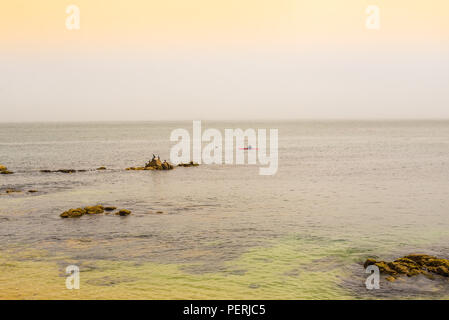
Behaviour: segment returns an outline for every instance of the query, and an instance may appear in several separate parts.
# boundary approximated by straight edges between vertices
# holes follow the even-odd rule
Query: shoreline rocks
[[[70,209],[66,211],[61,214],[60,215],[61,218],[78,218],[84,215],[96,215],[106,213],[104,214],[109,214],[113,211],[117,209],[117,208],[113,206],[108,206],[96,205],[94,206],[89,206],[82,208]],[[132,211],[125,209],[121,209],[115,213],[116,215],[125,216],[130,215]]]
[[[386,279],[389,281],[394,281],[402,275],[407,275],[409,278],[421,274],[431,278],[435,275],[441,275],[439,276],[449,277],[449,260],[423,254],[411,254],[395,260],[391,262],[379,261],[370,258],[365,261],[364,266],[365,268],[371,265],[376,265],[381,273],[389,275]]]

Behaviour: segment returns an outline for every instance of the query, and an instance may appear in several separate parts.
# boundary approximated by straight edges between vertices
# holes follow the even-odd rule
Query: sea
[[[379,289],[368,289],[365,282],[370,275],[362,265],[367,258],[390,261],[411,253],[423,253],[449,259],[449,121],[414,121],[410,120],[370,121],[361,120],[241,121],[203,121],[203,130],[214,128],[224,133],[227,128],[278,129],[278,169],[275,175],[259,175],[260,164],[201,164],[196,167],[179,167],[166,171],[132,171],[125,168],[143,166],[155,154],[170,162],[170,151],[174,144],[169,138],[174,129],[183,128],[192,133],[192,121],[166,122],[0,123],[0,163],[15,173],[0,176],[0,299],[426,299],[449,299],[449,280],[443,277],[404,276],[391,283],[381,274]],[[67,209],[99,205],[131,210],[132,215],[101,214],[65,220],[59,215]],[[67,281],[73,274],[68,266],[78,267],[79,289],[69,288]],[[60,169],[82,170],[72,173],[40,171]],[[107,170],[95,170],[103,165]]]

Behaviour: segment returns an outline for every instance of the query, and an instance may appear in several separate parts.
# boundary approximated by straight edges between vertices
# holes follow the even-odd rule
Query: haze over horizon
[[[45,0],[35,3],[20,0],[3,4],[0,16],[0,88],[1,122],[84,121],[192,120],[371,119],[449,119],[449,2],[441,0],[431,0],[424,3],[403,0],[373,1],[342,0],[338,4],[330,0],[304,1],[210,1],[201,0],[160,2],[131,0],[127,2],[75,0],[67,3],[55,0]],[[367,5],[378,5],[381,11],[381,30],[365,29]],[[67,30],[65,24],[68,14],[64,11],[71,3],[80,7],[81,30]]]

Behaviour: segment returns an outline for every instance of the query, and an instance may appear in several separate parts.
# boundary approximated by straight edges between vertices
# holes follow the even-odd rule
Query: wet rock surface
[[[379,261],[370,258],[365,261],[364,266],[365,268],[371,265],[377,266],[382,274],[386,274],[390,276],[386,278],[389,281],[394,281],[402,275],[407,275],[409,278],[421,274],[432,279],[434,275],[437,275],[445,277],[449,277],[449,260],[423,254],[411,254],[395,260],[391,262]]]

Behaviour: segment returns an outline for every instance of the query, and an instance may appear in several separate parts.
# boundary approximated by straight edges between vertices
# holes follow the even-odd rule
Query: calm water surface
[[[366,275],[361,264],[367,257],[393,259],[405,254],[421,252],[449,258],[449,121],[408,121],[366,122],[362,121],[220,122],[203,121],[203,128],[279,128],[279,170],[275,176],[259,176],[257,166],[204,165],[194,168],[178,168],[168,172],[126,171],[126,167],[143,165],[153,153],[160,154],[162,160],[169,158],[171,130],[178,128],[192,129],[192,122],[88,123],[54,124],[0,124],[0,162],[16,173],[12,175],[0,175],[0,263],[4,271],[0,277],[0,296],[26,298],[67,297],[64,269],[70,262],[80,266],[85,297],[114,298],[369,298],[449,297],[449,282],[442,279],[413,278],[391,283],[381,281],[381,291],[367,291],[364,286]],[[79,219],[60,219],[59,214],[67,209],[96,204],[111,205],[132,210],[133,215],[126,217],[111,215],[85,216]],[[85,169],[89,171],[72,174],[41,173],[42,169]],[[33,195],[26,192],[6,194],[8,188],[39,191]],[[90,170],[106,165],[107,171]]]

